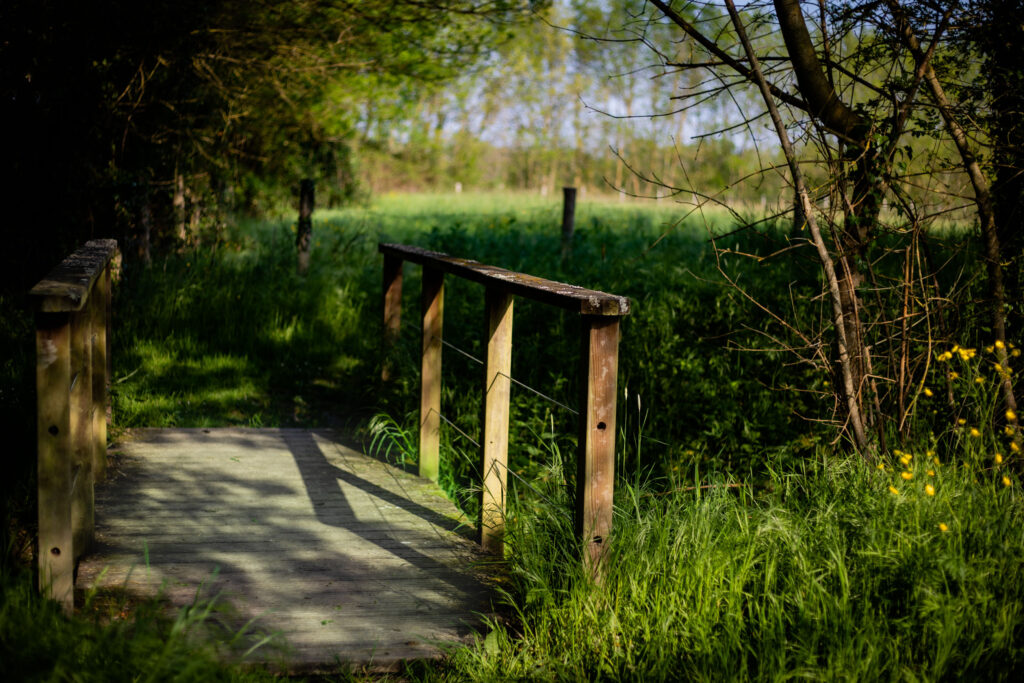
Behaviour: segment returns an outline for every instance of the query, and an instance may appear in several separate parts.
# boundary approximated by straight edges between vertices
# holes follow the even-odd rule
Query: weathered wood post
[[[71,335],[70,316],[66,313],[49,313],[37,312],[36,319],[37,381],[38,507],[38,552],[39,586],[41,592],[61,604],[68,614],[73,610],[73,590],[74,554],[71,505],[72,489],[72,475],[71,404],[69,388],[71,383]]]
[[[392,357],[398,340],[400,336],[403,275],[403,260],[391,254],[384,254],[383,277],[383,339],[381,380],[385,382],[391,380],[394,370],[392,363]]]
[[[576,187],[563,187],[563,209],[561,239],[561,258],[563,262],[571,258],[572,244],[575,221],[576,191]]]
[[[612,525],[614,478],[614,451],[615,447],[619,318],[583,315],[582,320],[580,379],[580,405],[575,522],[576,533],[584,540],[583,559],[595,580],[600,580],[600,567]]]
[[[67,258],[29,292],[36,304],[38,503],[39,539],[38,553],[39,587],[43,594],[59,602],[67,613],[73,611],[73,581],[74,563],[92,541],[94,526],[94,473],[101,472],[106,458],[106,416],[109,334],[110,263],[118,248],[115,240],[93,240]]]
[[[439,466],[439,450],[441,411],[441,380],[443,308],[444,294],[444,272],[425,266],[422,270],[422,346],[419,457],[419,476],[437,481]]]
[[[92,332],[89,316],[89,305],[87,301],[85,307],[71,315],[71,349],[70,426],[73,455],[72,460],[72,515],[74,556],[76,560],[85,552],[91,542],[94,531],[94,500],[93,449],[95,445],[92,433],[92,418],[91,411],[93,403],[91,342]]]
[[[303,276],[308,271],[312,239],[312,215],[314,208],[314,183],[312,179],[303,179],[300,184],[299,217],[298,221],[296,242],[298,250],[298,273]]]
[[[485,295],[486,304],[485,321],[486,360],[483,378],[484,399],[483,404],[481,451],[481,470],[482,480],[479,528],[480,542],[485,550],[500,555],[503,550],[504,525],[507,483],[509,408],[510,403],[513,302],[512,294],[488,286]]]

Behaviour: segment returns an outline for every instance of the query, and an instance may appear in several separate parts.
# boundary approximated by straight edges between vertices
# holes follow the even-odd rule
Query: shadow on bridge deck
[[[408,659],[439,656],[445,644],[464,642],[492,610],[489,567],[494,563],[471,540],[473,529],[433,483],[367,456],[347,445],[340,434],[326,430],[225,428],[138,430],[120,448],[121,465],[106,484],[97,489],[96,544],[80,563],[76,582],[80,592],[93,588],[163,596],[174,606],[190,605],[198,596],[216,596],[236,629],[251,619],[259,632],[276,634],[271,644],[258,649],[248,658],[291,672],[327,671],[344,662],[358,668],[389,669]]]

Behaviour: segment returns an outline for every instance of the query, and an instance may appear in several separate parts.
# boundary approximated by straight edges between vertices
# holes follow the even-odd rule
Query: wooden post
[[[115,268],[113,261],[109,261],[105,267],[103,277],[105,281],[104,289],[105,309],[104,323],[105,329],[105,359],[106,363],[105,374],[106,391],[105,398],[105,409],[106,423],[111,425],[112,415],[112,405],[109,399],[112,380],[111,329],[112,323],[112,287]],[[120,255],[115,251],[115,257],[120,264]]]
[[[486,362],[484,374],[484,399],[481,447],[481,473],[482,481],[479,532],[481,545],[489,552],[502,555],[503,544],[507,481],[508,441],[513,310],[513,296],[503,291],[488,287],[486,291]]]
[[[580,372],[581,392],[577,469],[575,531],[584,540],[583,559],[595,580],[600,581],[600,567],[608,538],[612,528],[616,402],[619,321],[618,317],[600,317],[583,315],[582,319],[582,352]]]
[[[403,260],[390,254],[385,254],[383,269],[383,344],[382,381],[386,382],[390,380],[394,371],[392,364],[392,356],[396,344],[400,336],[403,274]]]
[[[110,284],[109,275],[109,268],[105,268],[96,281],[88,301],[88,306],[91,331],[91,375],[92,401],[90,411],[93,445],[92,450],[93,460],[92,469],[95,481],[102,481],[106,474],[107,398],[108,394],[108,373],[107,310]]]
[[[439,464],[439,446],[441,394],[442,330],[443,318],[444,272],[424,266],[422,270],[422,346],[419,457],[419,475],[433,481],[437,480]]]
[[[39,313],[36,319],[37,381],[38,506],[39,544],[38,553],[39,587],[43,595],[55,600],[70,614],[73,609],[73,584],[74,552],[71,515],[71,465],[72,449],[70,415],[71,409],[69,389],[71,381],[71,332],[68,315],[63,313]]]
[[[91,543],[94,527],[94,501],[93,456],[92,417],[93,396],[92,381],[92,329],[87,302],[86,307],[71,316],[71,357],[70,424],[72,447],[72,523],[75,560],[81,556]]]
[[[561,258],[563,262],[571,257],[575,218],[576,192],[576,187],[563,187],[563,209],[561,243]]]
[[[298,248],[298,274],[303,275],[308,271],[312,238],[312,221],[311,217],[314,209],[314,183],[312,179],[303,179],[300,185],[300,201],[296,243]]]

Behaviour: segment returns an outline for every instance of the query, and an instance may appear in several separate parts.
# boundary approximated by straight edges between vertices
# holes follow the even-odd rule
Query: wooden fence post
[[[504,523],[506,506],[509,417],[513,311],[513,296],[489,286],[486,291],[486,362],[484,374],[484,392],[481,449],[481,473],[482,481],[479,532],[481,545],[489,552],[500,555],[503,550]]]
[[[439,465],[439,444],[441,405],[441,380],[443,308],[444,294],[444,272],[424,266],[422,272],[422,344],[420,424],[419,445],[419,475],[433,481],[437,480]]]
[[[576,187],[563,187],[563,210],[561,240],[561,259],[564,262],[571,257],[572,245],[574,230],[575,219]]]
[[[577,463],[577,477],[575,531],[584,541],[583,559],[595,580],[600,581],[600,568],[607,540],[612,528],[616,415],[619,318],[583,315],[582,319],[581,390]]]
[[[298,274],[305,275],[309,267],[312,236],[312,221],[311,217],[314,209],[314,183],[312,179],[302,179],[300,186],[300,200],[296,242],[298,249]]]
[[[384,382],[389,381],[392,377],[394,370],[392,363],[392,355],[400,335],[402,299],[403,271],[403,261],[390,254],[385,254],[383,270],[383,357],[381,377]]]
[[[105,268],[103,272],[98,276],[88,302],[88,306],[91,332],[91,368],[92,400],[90,409],[91,427],[93,443],[92,451],[93,459],[92,470],[95,481],[102,481],[106,475],[107,400],[109,379],[107,373],[108,364],[107,311],[110,283],[109,268]]]
[[[93,450],[95,445],[92,435],[92,413],[93,399],[92,376],[92,329],[87,302],[85,308],[71,315],[71,355],[70,424],[72,447],[72,517],[75,559],[81,556],[90,544],[94,529],[94,505]]]
[[[67,614],[73,610],[73,585],[74,553],[71,508],[72,482],[71,471],[72,447],[70,386],[72,373],[70,316],[65,313],[38,313],[36,317],[37,382],[38,503],[38,545],[39,588],[42,593],[60,603]]]

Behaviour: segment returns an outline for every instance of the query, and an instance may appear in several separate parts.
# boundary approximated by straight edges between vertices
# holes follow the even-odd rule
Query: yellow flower
[[[999,363],[995,363],[994,366],[997,372],[1002,372],[1003,370],[1003,366]]]
[[[985,349],[986,353],[992,353],[994,347],[992,346],[986,346]]]
[[[996,349],[1004,349],[1005,345],[1003,341],[1001,340],[997,340],[994,345]]]
[[[1011,486],[1011,481],[1009,477],[1007,476],[1003,476],[1002,478],[1002,482],[1005,488]]]
[[[898,449],[893,449],[893,454],[899,457],[904,455],[903,451],[902,451]]]
[[[894,487],[890,485],[888,488],[889,492],[893,495],[899,495],[899,490]]]
[[[930,496],[934,496],[935,495],[935,491],[934,487],[930,484],[926,485],[925,490],[926,494]]]
[[[934,470],[930,469],[928,470],[927,471],[927,475],[930,477],[934,477],[935,475],[935,474]]]
[[[937,362],[944,362],[952,358],[952,354],[948,351],[942,353],[937,356]]]
[[[948,530],[948,526],[944,523],[939,523],[938,527],[941,532],[947,532]]]
[[[962,426],[966,424],[966,419],[964,418],[958,418],[956,422],[958,423],[956,424]]]
[[[1011,425],[1006,425],[1003,430],[1005,435],[1007,436],[1011,436],[1012,437],[1014,435],[1015,431],[1014,427]]]
[[[936,466],[940,466],[940,462],[938,458],[936,457],[932,459],[934,460],[933,461]]]
[[[1008,421],[1014,422],[1017,420],[1017,416],[1014,410],[1010,409],[1006,409],[1005,416]]]
[[[985,380],[985,378],[981,376],[977,376],[973,381],[977,384],[983,384]]]
[[[926,397],[931,397],[934,395],[932,391],[929,388],[925,387],[923,391]]]
[[[997,465],[1002,464],[1003,460],[1003,457],[1001,453],[996,453],[994,457],[994,460]]]
[[[951,350],[952,353],[956,353],[959,352],[960,348],[958,344],[954,344],[954,345]]]
[[[905,466],[909,465],[911,459],[909,455],[905,455],[900,458],[900,462]]]
[[[908,480],[912,479],[913,475],[910,471],[905,471],[901,473],[901,476],[904,480]]]
[[[886,466],[882,463],[880,463],[877,465],[877,469],[884,471],[885,467]]]
[[[1016,453],[1020,451],[1020,446],[1016,443],[1018,442],[1011,442],[1010,445],[1010,450]]]
[[[951,380],[955,380],[959,378],[959,376],[957,372],[954,371],[949,373],[949,379]]]
[[[1010,355],[1015,358],[1020,356],[1022,352],[1018,349],[1014,349],[1011,353]]]
[[[926,451],[926,457],[933,457],[937,454],[936,453],[935,451],[930,449],[931,450]]]
[[[976,428],[972,427],[970,430],[970,436],[976,438],[981,436],[981,432]]]

